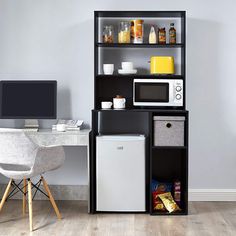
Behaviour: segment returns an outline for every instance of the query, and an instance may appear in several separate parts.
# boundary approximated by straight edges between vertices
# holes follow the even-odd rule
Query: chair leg
[[[25,178],[24,177],[23,184],[23,193],[24,191],[23,198],[23,203],[22,207],[23,211],[23,216],[25,216],[26,210],[26,190],[27,182]]]
[[[43,184],[44,187],[49,197],[49,199],[53,207],[58,219],[61,219],[62,218],[58,208],[53,197],[47,184],[47,183],[43,177],[41,177]]]
[[[5,202],[10,191],[11,185],[13,180],[11,178],[7,186],[4,194],[1,201],[0,206],[0,211],[1,211]]]
[[[32,180],[28,179],[28,197],[29,213],[29,219],[30,227],[30,231],[33,231],[33,214],[32,199],[32,186],[31,181]]]

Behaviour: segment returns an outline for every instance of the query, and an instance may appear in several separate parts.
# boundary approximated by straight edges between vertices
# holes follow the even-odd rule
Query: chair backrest
[[[38,145],[34,144],[25,134],[23,130],[17,129],[0,129],[0,163],[9,164],[16,164],[29,166],[33,166],[35,158],[34,154],[37,149]]]

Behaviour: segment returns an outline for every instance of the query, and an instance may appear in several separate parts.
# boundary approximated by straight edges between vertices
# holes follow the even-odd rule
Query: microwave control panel
[[[173,93],[174,103],[183,105],[183,80],[175,80],[174,82],[173,91],[174,89]]]

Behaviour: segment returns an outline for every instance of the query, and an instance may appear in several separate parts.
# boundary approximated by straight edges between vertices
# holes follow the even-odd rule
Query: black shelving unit
[[[186,38],[185,27],[186,15],[185,11],[95,11],[94,16],[94,108],[92,111],[91,154],[90,169],[90,207],[91,213],[97,213],[96,208],[96,136],[100,134],[143,134],[147,137],[146,154],[146,212],[152,215],[184,215],[188,213],[188,111],[186,111],[186,91],[185,93],[186,83],[185,62]],[[170,21],[174,18],[178,21],[181,29],[180,36],[181,40],[173,45],[167,44],[163,45],[157,44],[148,44],[145,40],[143,44],[117,44],[119,43],[106,44],[101,42],[101,35],[102,21],[111,20],[117,24],[124,19],[131,19],[134,18],[140,18],[148,21],[149,19],[159,21],[159,20]],[[168,50],[168,52],[179,50],[181,63],[179,64],[180,70],[180,74],[168,75],[151,75],[147,73],[143,73],[132,75],[122,75],[114,73],[113,75],[103,75],[101,72],[101,62],[107,58],[100,56],[104,53],[109,56],[115,51],[119,53],[125,50],[131,50],[131,52],[136,52],[136,50]],[[158,79],[182,79],[184,83],[183,91],[184,101],[183,107],[177,108],[138,108],[133,105],[133,78]],[[176,179],[180,180],[182,189],[181,196],[181,212],[171,213],[154,211],[152,205],[152,201],[151,182],[153,178],[163,181],[172,181]],[[154,146],[153,128],[154,124],[153,119],[154,116],[185,116],[184,139],[184,146]],[[126,105],[127,109],[121,110],[105,110],[101,109],[101,101],[110,101],[118,94],[122,94],[126,99]]]

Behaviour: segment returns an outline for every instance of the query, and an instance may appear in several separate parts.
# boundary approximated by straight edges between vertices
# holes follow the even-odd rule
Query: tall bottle
[[[176,44],[176,29],[174,27],[174,23],[172,23],[170,24],[169,35],[169,44]]]
[[[149,37],[149,44],[156,44],[157,42],[157,38],[154,26],[152,26],[150,30]]]

